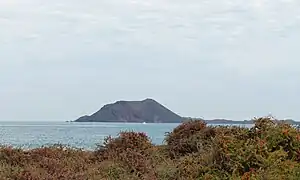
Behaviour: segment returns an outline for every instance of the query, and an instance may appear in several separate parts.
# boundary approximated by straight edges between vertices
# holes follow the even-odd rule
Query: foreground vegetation
[[[0,150],[0,179],[29,180],[101,180],[111,180],[115,179],[128,180],[190,180],[194,179],[215,180],[290,180],[300,179],[300,132],[297,127],[274,120],[269,117],[255,119],[255,126],[251,128],[233,127],[214,127],[208,126],[202,121],[190,121],[182,123],[171,132],[166,134],[165,145],[157,146],[153,145],[145,133],[127,132],[121,132],[117,138],[106,137],[104,144],[98,146],[95,151],[88,151],[60,146],[44,147],[26,151],[3,146]]]

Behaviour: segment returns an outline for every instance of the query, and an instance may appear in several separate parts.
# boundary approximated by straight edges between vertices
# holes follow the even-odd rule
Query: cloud
[[[234,0],[194,0],[184,1],[159,0],[147,1],[129,0],[119,1],[115,0],[105,1],[86,0],[84,3],[78,0],[53,1],[26,0],[0,1],[0,69],[1,73],[0,82],[4,87],[0,92],[0,99],[5,98],[2,105],[6,110],[0,113],[10,117],[17,102],[19,110],[23,108],[28,119],[40,108],[39,119],[45,116],[70,118],[99,106],[99,100],[103,103],[120,98],[136,99],[146,96],[155,96],[176,110],[189,115],[210,116],[214,115],[227,116],[244,101],[249,101],[248,112],[237,113],[238,118],[266,111],[263,105],[254,107],[262,92],[274,91],[274,95],[288,94],[289,90],[282,92],[279,88],[279,82],[292,89],[298,89],[295,79],[299,74],[296,69],[300,65],[298,59],[299,32],[300,2],[291,0],[280,1],[264,0],[238,1]],[[214,105],[226,106],[223,111],[214,110]],[[58,110],[54,107],[59,103],[69,108]],[[177,97],[182,104],[173,102]],[[229,93],[226,97],[222,96],[223,92]],[[251,98],[243,97],[246,92]],[[283,113],[277,105],[277,111]],[[14,118],[23,118],[17,114]],[[291,99],[291,104],[298,104]],[[200,101],[210,102],[201,104]],[[228,101],[233,105],[227,106]],[[258,88],[251,89],[252,85]],[[80,104],[75,103],[76,98]]]

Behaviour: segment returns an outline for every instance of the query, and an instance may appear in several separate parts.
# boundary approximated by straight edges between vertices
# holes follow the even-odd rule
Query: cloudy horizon
[[[101,108],[104,104],[122,100],[141,100],[147,98],[153,98],[181,116],[202,117],[206,119],[223,118],[238,120],[248,119],[257,116],[264,116],[270,113],[279,118],[289,118],[300,120],[300,113],[297,108],[300,104],[298,95],[300,84],[297,78],[300,74],[299,50],[300,40],[300,1],[292,0],[252,0],[248,1],[228,0],[194,0],[182,1],[161,0],[145,1],[133,0],[87,1],[69,0],[62,1],[56,0],[49,1],[31,0],[1,0],[0,5],[0,86],[0,121],[14,120],[23,121],[74,120],[80,116],[93,113]]]

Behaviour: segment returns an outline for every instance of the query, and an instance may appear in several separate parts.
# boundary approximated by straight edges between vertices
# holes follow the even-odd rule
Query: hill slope
[[[162,123],[179,123],[184,119],[168,109],[154,100],[152,99],[146,99],[142,101],[118,101],[115,103],[106,105],[102,107],[99,111],[95,113],[90,116],[84,116],[76,120],[75,122],[131,122]]]

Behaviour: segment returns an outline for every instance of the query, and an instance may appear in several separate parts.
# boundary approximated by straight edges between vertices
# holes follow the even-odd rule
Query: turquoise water
[[[162,144],[164,139],[165,133],[171,131],[179,124],[150,124],[128,123],[79,123],[57,122],[0,122],[0,144],[5,145],[12,145],[10,146],[25,148],[25,149],[32,148],[40,147],[44,145],[49,145],[58,143],[74,147],[88,149],[94,149],[96,146],[96,144],[102,143],[104,138],[109,135],[114,136],[118,135],[119,131],[131,130],[135,131],[144,132],[149,136],[154,144]]]

